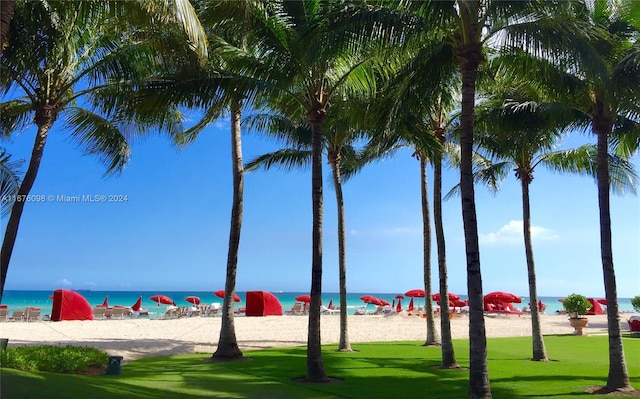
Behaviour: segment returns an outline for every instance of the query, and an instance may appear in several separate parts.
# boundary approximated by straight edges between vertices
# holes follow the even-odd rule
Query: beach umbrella
[[[498,291],[496,292],[492,292],[484,296],[484,303],[521,303],[522,299],[517,295],[505,292]]]
[[[409,304],[408,311],[410,312],[414,310],[414,300],[412,296]]]
[[[309,303],[311,302],[311,298],[310,295],[299,295],[294,298],[295,300],[300,302]]]
[[[395,299],[404,299],[404,296],[402,295],[397,295],[396,294]]]
[[[333,309],[334,307],[333,302],[331,297],[329,304],[328,305],[329,310],[330,309]]]
[[[395,299],[392,300],[391,308],[394,308],[395,306]]]
[[[185,299],[186,301],[191,303],[194,305],[199,305],[200,303],[201,302],[199,297],[197,296],[187,296]]]
[[[398,299],[397,307],[396,308],[396,312],[399,313],[402,311],[401,302],[402,299]]]
[[[142,303],[142,297],[141,295],[132,307],[131,305],[131,310],[134,311],[139,311],[141,307]]]
[[[456,294],[452,293],[448,293],[448,295],[449,301],[458,300],[460,299],[460,296]],[[432,295],[432,300],[438,302],[436,303],[440,304],[440,293],[436,293]]]
[[[382,305],[380,306],[390,306],[389,302],[383,299],[379,299]]]
[[[603,298],[601,299],[599,299],[596,301],[602,305],[606,305],[605,306],[607,305],[607,300]]]
[[[223,290],[218,290],[213,293],[218,297],[224,299],[225,293],[225,291]],[[241,299],[238,295],[234,293],[234,302],[240,302],[241,300]]]
[[[375,296],[369,295],[365,295],[359,298],[364,301],[367,304],[373,304],[377,306],[384,306],[380,299],[376,298]]]
[[[403,295],[410,297],[414,297],[423,298],[425,297],[425,293],[424,290],[420,289],[413,289],[408,291]]]
[[[107,295],[104,300],[102,306],[107,307],[108,307],[108,295]]]
[[[467,301],[463,301],[458,299],[453,299],[455,300],[450,300],[450,306],[454,307],[454,308],[458,307],[462,307],[467,306]]]
[[[176,306],[174,301],[170,298],[168,296],[162,295],[155,295],[150,297],[151,300],[158,303],[158,307],[161,304],[171,305]]]

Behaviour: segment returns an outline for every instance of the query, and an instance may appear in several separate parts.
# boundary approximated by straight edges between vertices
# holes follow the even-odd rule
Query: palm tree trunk
[[[622,343],[620,328],[620,322],[616,281],[613,261],[610,212],[610,196],[608,142],[608,138],[612,128],[612,124],[607,117],[602,120],[594,119],[592,128],[597,136],[597,180],[599,207],[601,256],[603,269],[605,292],[607,303],[607,314],[609,345],[609,369],[606,387],[607,390],[631,390]]]
[[[212,357],[215,360],[237,360],[245,358],[238,346],[235,332],[234,317],[234,302],[239,246],[242,221],[243,205],[243,188],[244,184],[241,137],[241,118],[242,106],[240,101],[234,99],[231,106],[231,139],[233,183],[234,187],[230,231],[225,287],[225,296],[223,302],[221,329],[217,348]]]
[[[321,321],[320,312],[322,289],[322,230],[323,208],[322,198],[323,192],[322,169],[322,133],[321,128],[325,113],[321,108],[309,111],[309,119],[312,135],[312,199],[313,217],[312,240],[312,266],[310,294],[311,298],[308,321],[307,366],[307,375],[304,381],[311,382],[329,382],[325,371],[322,358],[320,328]]]
[[[50,110],[45,109],[36,113],[36,120],[38,127],[28,167],[18,191],[18,198],[25,198],[30,193],[36,178],[39,168],[47,138],[48,132],[55,121],[57,115],[52,115]],[[0,253],[0,272],[1,276],[0,289],[0,301],[2,298],[10,260],[17,236],[19,225],[25,202],[26,201],[18,200],[13,204],[5,232]],[[41,114],[50,114],[43,116]]]
[[[459,368],[456,358],[452,342],[451,328],[449,316],[448,283],[445,240],[443,227],[442,210],[442,156],[436,155],[434,162],[434,222],[436,239],[438,256],[439,284],[441,315],[440,326],[441,326],[442,364],[442,368]],[[442,144],[444,137],[439,136]]]
[[[427,334],[426,341],[422,346],[439,345],[439,340],[435,328],[435,324],[433,318],[433,308],[431,298],[432,291],[431,272],[431,228],[430,213],[428,197],[428,188],[426,171],[427,167],[426,157],[422,154],[419,154],[421,187],[421,195],[423,222],[423,266],[425,294],[425,308],[427,328]]]
[[[7,39],[10,27],[10,24],[14,14],[16,6],[17,0],[1,0],[0,11],[0,56],[2,55],[4,44]]]
[[[468,399],[485,398],[491,398],[491,393],[488,372],[486,342],[486,335],[483,310],[483,296],[475,201],[472,162],[474,117],[475,87],[478,66],[482,57],[481,44],[476,42],[464,45],[456,51],[461,64],[462,82],[462,106],[460,119],[461,129],[460,141],[461,149],[460,172],[460,186],[467,267],[467,282],[469,301],[469,334],[470,356],[469,384]],[[469,36],[474,37],[478,26],[471,26]]]
[[[529,287],[530,305],[532,320],[532,334],[533,356],[532,360],[539,361],[548,361],[544,341],[542,335],[540,321],[540,314],[538,304],[536,277],[532,245],[530,225],[530,211],[529,190],[530,178],[527,176],[521,176],[523,215],[523,232],[527,265]]]
[[[334,186],[336,194],[338,226],[339,268],[340,311],[340,334],[338,351],[347,352],[351,352],[352,350],[349,339],[348,330],[347,298],[346,277],[346,250],[345,217],[342,187],[341,185],[340,164],[339,154],[329,153],[329,162],[331,166],[333,175]]]

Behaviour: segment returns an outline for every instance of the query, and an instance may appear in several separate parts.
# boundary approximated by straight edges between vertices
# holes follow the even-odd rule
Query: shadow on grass
[[[10,398],[35,398],[44,399],[81,398],[105,399],[110,398],[178,398],[191,399],[207,397],[224,398],[354,398],[382,399],[415,397],[462,398],[467,397],[468,381],[468,370],[440,370],[440,348],[422,347],[420,342],[395,342],[391,343],[352,344],[358,352],[336,353],[337,345],[323,346],[323,359],[327,375],[344,379],[340,383],[332,384],[299,383],[291,380],[304,374],[306,370],[306,348],[300,347],[244,352],[253,361],[212,363],[202,362],[212,354],[200,354],[140,359],[123,366],[121,376],[85,376],[42,373],[27,373],[3,369],[0,396]],[[586,396],[601,397],[584,392],[587,387],[604,384],[608,368],[607,337],[588,338],[565,336],[545,337],[549,354],[561,361],[544,363],[528,361],[532,340],[526,337],[488,340],[489,368],[492,394],[495,399],[510,398],[568,398]],[[640,380],[640,341],[625,340],[625,351],[632,382],[637,386]],[[460,366],[468,367],[468,340],[455,340],[454,346]]]

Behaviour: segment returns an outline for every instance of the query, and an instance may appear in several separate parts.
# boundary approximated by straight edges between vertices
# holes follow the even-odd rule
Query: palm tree
[[[500,34],[507,44],[543,50],[548,49],[550,43],[545,39],[564,31],[558,27],[565,29],[575,28],[575,24],[561,25],[563,12],[561,4],[547,5],[543,2],[529,1],[455,0],[457,1],[416,2],[409,5],[409,11],[429,22],[435,22],[452,46],[462,78],[460,124],[460,189],[467,264],[467,285],[469,301],[470,363],[468,398],[486,398],[491,397],[487,363],[486,334],[483,313],[483,300],[474,188],[473,160],[474,126],[474,114],[477,78],[480,65],[486,61],[485,51],[490,39]],[[552,47],[560,49],[562,42],[550,42]]]
[[[107,167],[107,173],[118,173],[129,158],[128,137],[133,134],[144,134],[150,127],[174,133],[178,131],[180,115],[172,110],[162,112],[139,114],[130,104],[131,94],[127,89],[143,81],[151,69],[160,65],[153,45],[148,42],[140,41],[133,34],[125,38],[121,34],[125,21],[100,12],[80,14],[76,2],[61,1],[44,3],[35,1],[21,4],[14,15],[11,40],[0,60],[0,88],[6,93],[15,89],[22,96],[0,103],[0,131],[4,136],[20,130],[33,120],[37,128],[32,154],[18,192],[19,197],[28,195],[35,181],[49,132],[58,118],[63,118],[71,130],[71,137],[88,154],[96,155]],[[3,241],[0,259],[1,275],[0,298],[3,291],[9,264],[25,202],[15,201],[12,206]]]
[[[572,3],[576,14],[587,23],[584,35],[576,35],[575,45],[588,47],[592,52],[588,62],[569,57],[541,58],[533,62],[529,59],[521,63],[515,59],[510,61],[519,72],[525,65],[529,72],[543,78],[557,101],[565,103],[579,113],[574,124],[584,129],[590,128],[597,139],[597,178],[600,225],[600,241],[606,300],[609,305],[607,315],[609,334],[609,369],[607,383],[602,391],[631,390],[620,332],[616,283],[612,247],[609,192],[611,184],[617,177],[612,174],[610,151],[611,144],[615,142],[618,155],[628,157],[638,150],[640,131],[640,107],[637,100],[640,89],[640,78],[637,72],[640,68],[640,46],[637,40],[640,29],[640,23],[637,16],[638,2],[626,1],[616,2],[599,1],[592,3]]]
[[[532,361],[548,361],[540,324],[535,267],[531,235],[529,187],[536,167],[541,164],[555,171],[596,175],[595,170],[595,146],[585,145],[575,149],[553,151],[567,127],[573,122],[571,111],[565,105],[539,101],[543,90],[529,81],[519,84],[508,78],[506,84],[502,83],[498,92],[483,102],[478,112],[479,147],[494,156],[505,161],[495,165],[503,169],[514,166],[516,178],[521,181],[523,217],[523,233],[528,274],[530,304],[532,319]],[[611,164],[616,176],[620,177],[613,182],[617,187],[637,179],[632,167],[622,159],[612,156],[615,163]]]
[[[355,143],[363,139],[363,133],[353,127],[356,123],[344,114],[340,117],[329,118],[325,126],[323,137],[323,148],[331,169],[337,207],[337,222],[340,310],[340,334],[338,351],[345,352],[352,352],[348,331],[347,295],[346,228],[345,214],[342,185],[343,180],[349,178],[375,158],[365,155],[365,150],[359,155]],[[259,156],[247,164],[247,170],[254,170],[261,167],[267,170],[275,165],[287,169],[308,167],[312,158],[311,143],[311,128],[304,119],[296,122],[282,115],[274,114],[262,114],[248,118],[245,122],[250,128],[284,141],[289,147]],[[346,107],[346,113],[352,115],[365,115],[365,110],[356,108],[362,105],[353,100]]]
[[[308,382],[328,382],[322,359],[320,333],[320,311],[322,288],[322,228],[323,208],[322,197],[323,189],[322,166],[323,128],[328,115],[334,107],[340,107],[340,99],[361,93],[368,93],[375,89],[375,77],[368,63],[372,53],[367,51],[356,38],[327,30],[328,21],[327,16],[341,3],[337,1],[308,0],[302,1],[265,2],[260,16],[264,19],[261,44],[269,56],[262,58],[254,65],[247,63],[247,68],[253,70],[251,75],[262,80],[267,85],[278,90],[278,96],[271,98],[270,107],[294,119],[305,118],[311,131],[312,168],[312,210],[313,216],[312,239],[312,264],[307,352],[307,374],[304,380]],[[322,43],[322,45],[308,45],[311,43]]]
[[[6,0],[2,2],[2,7],[0,7],[0,55],[1,57],[4,48],[5,42],[7,38],[9,32],[10,24],[14,14],[17,2],[16,0]]]

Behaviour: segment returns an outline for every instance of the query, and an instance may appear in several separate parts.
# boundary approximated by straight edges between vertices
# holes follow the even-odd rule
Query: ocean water
[[[126,306],[132,306],[142,296],[142,307],[149,310],[149,317],[154,318],[160,317],[166,311],[166,305],[159,305],[150,299],[151,296],[159,294],[165,295],[173,299],[177,306],[192,306],[185,300],[186,296],[198,296],[203,304],[222,303],[222,299],[215,296],[213,292],[185,291],[168,291],[162,292],[140,291],[94,291],[81,290],[77,291],[93,306],[102,304],[107,296],[109,306],[119,305]],[[10,310],[15,309],[21,309],[30,306],[42,308],[42,314],[50,314],[53,301],[49,298],[53,291],[5,290],[2,299],[2,304],[8,306]],[[391,303],[399,293],[349,293],[347,299],[348,308],[350,314],[365,303],[359,298],[364,295],[372,295]],[[284,310],[292,309],[296,296],[307,294],[302,292],[272,292],[279,300]],[[560,297],[539,297],[547,305],[546,313],[551,315],[562,308]],[[622,313],[629,313],[633,312],[630,298],[619,298],[619,308]],[[339,293],[323,293],[322,298],[323,304],[328,305],[332,299],[334,305],[339,305]],[[245,292],[237,292],[242,301],[236,304],[236,307],[244,306]],[[414,306],[424,306],[424,298],[415,298]],[[529,303],[528,297],[522,297],[522,303],[514,306],[521,308]],[[401,302],[404,309],[408,307],[410,298],[406,298]],[[374,305],[369,305],[370,310],[374,310]],[[461,297],[462,301],[467,299],[466,295]]]

